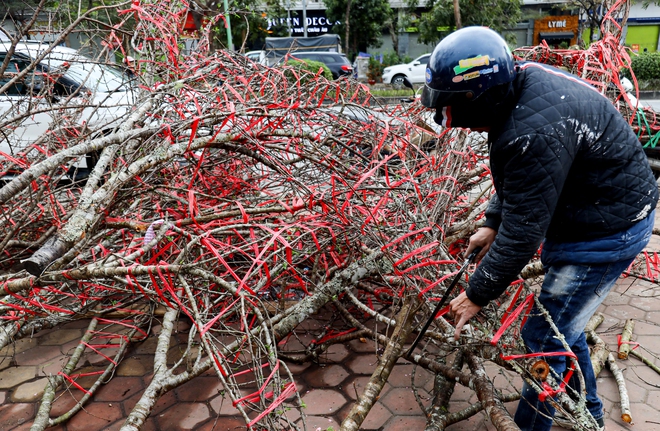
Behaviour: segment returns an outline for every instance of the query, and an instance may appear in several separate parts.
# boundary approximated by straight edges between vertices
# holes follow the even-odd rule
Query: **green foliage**
[[[631,56],[631,67],[636,76],[637,80],[649,80],[660,79],[660,52],[644,52]],[[624,75],[630,75],[627,70],[624,70]]]
[[[381,62],[373,56],[369,58],[369,60],[367,73],[366,73],[368,80],[372,81],[381,82],[382,80],[382,76],[383,70],[385,66]]]
[[[377,53],[372,55],[369,59],[368,69],[366,74],[368,79],[378,82],[382,82],[382,75],[384,68],[392,65],[411,62],[413,59],[408,56],[401,57],[393,51],[388,52],[383,54],[383,59],[382,64],[378,59],[380,55]]]
[[[390,88],[386,89],[380,89],[374,88],[370,90],[372,95],[378,97],[407,97],[411,96],[411,90],[407,88],[399,90]]]
[[[476,25],[485,26],[501,33],[506,29],[515,28],[521,16],[520,6],[522,2],[518,0],[474,0],[460,2],[461,23],[463,27]],[[453,4],[453,0],[427,0],[427,7],[431,8],[430,12],[422,14],[418,26],[420,43],[434,44],[454,30],[456,27]],[[512,34],[507,37],[516,37]]]
[[[6,0],[2,3],[6,13],[13,18],[30,17],[32,14],[35,8],[40,2],[37,0]]]
[[[283,17],[287,13],[278,0],[266,0],[258,2],[247,0],[228,0],[229,10],[235,12],[228,14],[231,28],[232,41],[235,49],[239,49],[244,40],[247,46],[256,49],[261,49],[265,41],[265,37],[274,36],[288,36],[288,30],[284,24],[268,29],[267,24],[269,18]],[[228,44],[227,35],[224,20],[219,20],[213,29],[214,39],[214,45],[218,44],[225,48]],[[223,2],[215,0],[205,0],[202,4],[209,15],[217,15],[224,11]]]
[[[388,0],[353,0],[351,3],[350,12],[348,50],[349,53],[356,53],[360,51],[367,51],[367,47],[378,47],[382,45],[381,37],[383,29],[388,21],[392,20],[393,12],[389,4]],[[342,24],[333,26],[332,32],[339,35],[344,39],[346,34],[346,16],[347,0],[324,0],[326,7],[326,15],[330,21],[338,21]]]
[[[76,31],[101,29],[107,31],[107,27],[98,23],[102,23],[110,26],[119,24],[124,19],[129,19],[130,23],[124,25],[125,28],[131,28],[134,24],[134,20],[132,16],[119,16],[118,11],[122,7],[106,7],[109,6],[123,4],[123,0],[89,0],[81,2],[63,0],[65,1],[54,1],[46,2],[47,9],[55,11],[55,15],[62,27],[66,27],[74,21],[82,14],[101,6],[102,8],[93,12],[88,15],[89,20],[83,20],[78,26]]]
[[[319,69],[324,69],[322,74],[327,80],[332,80],[332,74],[329,68],[324,63],[311,60],[287,60],[286,65],[295,68],[301,82],[305,82],[312,78],[312,76],[318,73]],[[298,79],[290,70],[284,73],[286,74],[288,80],[292,81]],[[305,73],[304,71],[307,71],[311,73]]]
[[[391,66],[392,65],[406,62],[408,61],[402,61],[402,60],[396,52],[392,51],[383,54],[383,67]]]

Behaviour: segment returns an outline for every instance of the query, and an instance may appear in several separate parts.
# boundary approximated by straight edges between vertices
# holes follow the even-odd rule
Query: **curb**
[[[653,99],[660,98],[660,90],[656,90],[652,91],[639,91],[639,99]]]

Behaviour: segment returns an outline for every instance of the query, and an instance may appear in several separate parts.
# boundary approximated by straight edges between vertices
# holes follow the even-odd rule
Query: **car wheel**
[[[402,74],[398,74],[393,77],[391,81],[391,85],[395,88],[398,89],[402,89],[404,86],[404,80],[406,76]]]

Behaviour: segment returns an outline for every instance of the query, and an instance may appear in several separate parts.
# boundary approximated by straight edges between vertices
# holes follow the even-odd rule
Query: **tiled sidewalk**
[[[0,352],[0,431],[28,430],[35,415],[47,375],[58,373],[85,330],[87,322],[74,322],[56,330],[43,331],[31,338],[22,339]],[[378,358],[373,342],[353,341],[347,344],[335,346],[321,358],[320,364],[290,365],[306,408],[308,430],[336,430],[368,380]],[[245,429],[245,425],[228,398],[223,398],[221,383],[209,372],[162,397],[143,430],[174,431],[183,430],[224,431]],[[109,383],[101,387],[96,396],[70,422],[50,429],[62,431],[118,430],[151,379],[152,355],[156,339],[152,337],[131,349]],[[635,341],[652,353],[660,354],[660,290],[649,282],[623,278],[600,309],[606,319],[597,330],[611,349],[617,346],[617,337],[626,319],[635,319]],[[599,391],[605,405],[607,430],[653,431],[660,429],[660,376],[634,357],[617,363],[624,373],[631,402],[633,425],[625,424],[620,418],[618,389],[609,370],[604,370],[598,379]],[[423,430],[426,422],[412,389],[411,378],[423,404],[428,405],[432,380],[427,372],[400,359],[379,399],[363,424],[362,430],[403,431]],[[481,414],[447,428],[454,431],[494,430],[493,425]],[[470,390],[457,386],[451,405],[452,411],[457,411],[475,402],[477,398]],[[81,392],[73,390],[64,393],[55,402],[51,416],[63,413],[75,404],[74,397],[80,397]],[[488,367],[498,388],[511,393],[519,384],[518,378],[509,383],[505,374],[498,374],[498,367]],[[660,250],[660,237],[654,236],[648,250]],[[647,350],[642,353],[660,365]],[[88,358],[90,368],[95,364],[94,356]],[[515,409],[515,402],[507,406],[511,412]],[[185,324],[181,324],[180,331],[185,332]]]

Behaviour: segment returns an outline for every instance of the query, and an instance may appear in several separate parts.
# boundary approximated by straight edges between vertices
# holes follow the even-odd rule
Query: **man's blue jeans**
[[[614,285],[621,274],[649,241],[652,233],[655,210],[650,215],[627,231],[618,233],[595,241],[559,244],[546,241],[542,255],[546,273],[539,297],[539,301],[550,315],[559,332],[564,335],[565,341],[577,358],[585,383],[587,407],[596,421],[603,419],[602,403],[597,395],[596,381],[590,359],[589,350],[584,333],[584,328]],[[522,431],[550,431],[555,409],[547,402],[540,402],[536,391],[525,382],[522,394],[514,419]],[[522,338],[529,352],[551,352],[566,350],[535,305],[521,332]],[[568,358],[564,356],[544,358],[554,371],[561,377],[567,368]],[[571,379],[570,385],[578,390],[577,379]],[[600,263],[585,263],[596,261]]]
[[[596,420],[603,417],[602,404],[596,393],[596,381],[590,359],[589,350],[583,330],[589,320],[614,285],[619,276],[631,264],[632,259],[608,264],[588,265],[563,265],[551,267],[546,274],[539,300],[551,316],[555,324],[578,359],[578,363],[583,374],[586,388],[587,407]],[[515,421],[523,431],[546,431],[551,428],[554,409],[549,402],[539,402],[536,391],[525,382],[520,402],[515,415]],[[522,337],[529,351],[538,352],[566,351],[538,310],[535,306],[522,330]],[[567,357],[545,357],[546,362],[561,376],[567,368]]]

